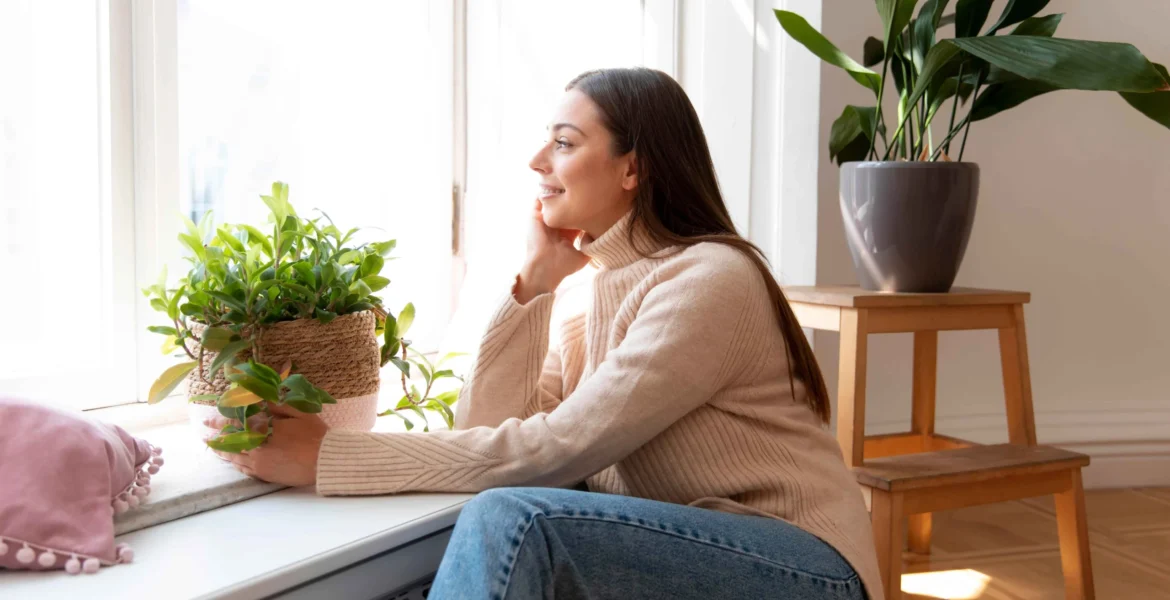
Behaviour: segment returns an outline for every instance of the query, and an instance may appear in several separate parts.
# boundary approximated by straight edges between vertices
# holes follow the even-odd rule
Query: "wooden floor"
[[[1064,599],[1053,499],[1048,497],[935,513],[933,554],[927,558],[906,554],[902,586],[905,598],[984,598],[998,600]],[[1101,599],[1170,599],[1170,488],[1086,491],[1092,558],[1097,597]]]

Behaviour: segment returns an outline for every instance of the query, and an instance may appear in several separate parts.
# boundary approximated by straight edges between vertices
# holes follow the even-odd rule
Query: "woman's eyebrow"
[[[570,128],[576,131],[584,137],[587,137],[585,133],[579,128],[569,123],[556,123],[547,128],[554,133],[558,130],[562,128]]]

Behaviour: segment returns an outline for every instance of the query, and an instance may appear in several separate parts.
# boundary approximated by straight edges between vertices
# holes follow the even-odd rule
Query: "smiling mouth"
[[[544,199],[559,195],[564,193],[565,189],[542,185],[539,189],[538,199]]]

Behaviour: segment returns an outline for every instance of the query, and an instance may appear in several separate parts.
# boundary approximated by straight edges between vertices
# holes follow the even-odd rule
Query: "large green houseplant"
[[[1043,94],[1066,89],[1118,92],[1130,105],[1163,126],[1170,128],[1170,75],[1165,67],[1151,62],[1130,44],[1054,38],[1064,14],[1039,15],[1049,0],[1008,0],[990,26],[993,0],[958,0],[950,14],[945,0],[901,0],[875,0],[882,26],[881,36],[865,39],[861,63],[852,59],[794,12],[774,11],[784,31],[827,63],[838,67],[875,96],[873,106],[846,106],[831,128],[828,154],[841,165],[841,205],[855,268],[864,287],[889,291],[940,292],[950,289],[969,236],[978,188],[978,165],[962,162],[971,125]],[[896,115],[887,114],[889,88],[897,96]],[[939,38],[940,27],[954,25],[953,38]]]
[[[396,317],[386,311],[377,293],[391,282],[380,273],[397,242],[354,243],[357,228],[342,233],[325,214],[312,220],[300,217],[288,200],[288,184],[277,182],[263,199],[269,208],[269,233],[250,225],[224,225],[213,229],[210,212],[197,224],[186,218],[186,231],[178,237],[189,252],[190,271],[173,288],[167,286],[165,271],[158,283],[143,290],[153,308],[166,315],[168,324],[148,328],[166,338],[162,352],[187,359],[165,370],[150,389],[148,402],[155,403],[170,395],[185,378],[189,382],[188,400],[194,405],[209,406],[242,424],[226,428],[206,443],[216,450],[237,452],[261,446],[272,431],[255,432],[246,424],[250,416],[268,412],[269,404],[282,404],[307,413],[322,413],[328,423],[338,400],[333,396],[362,394],[367,405],[350,407],[334,417],[338,424],[369,428],[374,419],[380,367],[392,363],[400,370],[404,395],[397,405],[381,414],[401,417],[409,430],[415,425],[405,412],[416,414],[428,429],[427,411],[438,413],[449,428],[453,422],[452,408],[459,389],[436,393],[435,383],[457,376],[443,364],[459,354],[452,353],[434,364],[405,338],[414,319],[415,307],[408,303]],[[425,392],[409,384],[412,367],[422,376]]]

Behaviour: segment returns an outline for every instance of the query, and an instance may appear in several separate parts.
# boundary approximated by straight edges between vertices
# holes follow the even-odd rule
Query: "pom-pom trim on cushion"
[[[65,557],[70,557],[64,563],[64,568],[67,573],[74,575],[83,572],[90,574],[97,572],[103,563],[99,557],[84,554],[69,552],[62,549],[45,546],[7,536],[0,536],[0,556],[5,555],[12,546],[21,546],[16,555],[17,561],[23,564],[31,564],[35,562],[44,568],[51,568],[56,565]],[[134,554],[130,546],[124,543],[120,543],[114,548],[117,559],[116,563],[105,563],[106,565],[113,564],[120,564],[132,562]]]

